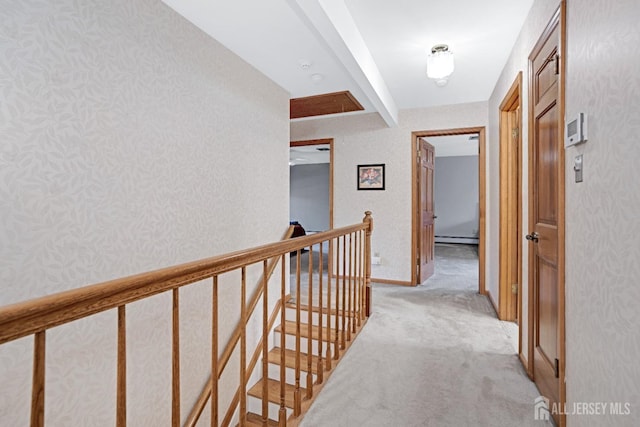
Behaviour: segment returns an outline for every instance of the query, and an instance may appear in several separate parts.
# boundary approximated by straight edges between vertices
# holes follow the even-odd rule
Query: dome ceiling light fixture
[[[435,81],[438,86],[441,87],[446,85],[449,77],[454,72],[454,62],[453,53],[449,49],[448,45],[444,44],[439,44],[431,47],[431,54],[428,55],[427,60],[427,76]]]

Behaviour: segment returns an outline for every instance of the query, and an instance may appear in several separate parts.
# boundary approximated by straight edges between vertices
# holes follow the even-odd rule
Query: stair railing
[[[268,378],[268,366],[269,336],[279,313],[281,322],[280,382],[278,420],[279,426],[286,426],[287,391],[284,372],[286,365],[284,334],[288,331],[286,316],[286,256],[293,251],[297,253],[299,262],[302,249],[309,248],[312,256],[314,245],[320,245],[320,255],[324,242],[328,242],[329,258],[326,309],[322,304],[317,308],[320,324],[313,328],[313,257],[310,257],[308,306],[308,342],[318,338],[317,371],[323,371],[322,338],[323,316],[326,312],[326,369],[331,370],[330,357],[337,361],[341,350],[345,350],[352,332],[369,316],[371,308],[370,278],[371,274],[371,233],[374,225],[368,210],[362,223],[226,254],[42,297],[0,308],[0,345],[23,337],[34,336],[31,403],[31,426],[45,426],[45,375],[46,334],[49,329],[113,309],[117,310],[116,427],[125,427],[127,420],[126,348],[127,340],[126,319],[127,305],[166,292],[171,292],[173,299],[172,312],[173,328],[172,351],[172,426],[180,426],[180,327],[179,296],[181,287],[206,280],[212,282],[212,355],[211,372],[222,372],[239,340],[240,344],[240,375],[237,395],[239,402],[239,425],[247,426],[247,383],[261,353],[263,358],[263,379]],[[241,274],[241,318],[239,326],[221,357],[218,356],[218,279],[221,274],[239,270]],[[296,349],[295,362],[296,380],[294,396],[293,415],[298,417],[303,405],[300,383],[301,353],[301,299],[300,268],[296,270]],[[247,366],[247,324],[249,316],[261,297],[263,302],[262,338]],[[211,375],[204,394],[197,402],[214,397],[211,402],[211,426],[219,426],[218,387],[219,375]],[[268,319],[268,283],[277,261],[281,263],[280,298]],[[246,301],[247,267],[259,263],[263,266],[261,291],[256,291],[248,305]],[[269,388],[263,380],[261,425],[269,425]],[[229,425],[236,403],[232,403],[222,425]],[[309,343],[307,366],[309,379],[313,369]],[[319,302],[322,294],[323,281],[321,272],[319,280]],[[329,322],[332,311],[336,321],[333,331]],[[312,393],[306,395],[304,405],[308,408]],[[331,307],[331,295],[335,300],[335,312]],[[322,384],[322,375],[318,374],[317,383]],[[349,244],[349,259],[345,250]],[[341,326],[337,320],[342,316]],[[342,279],[342,293],[339,285]]]

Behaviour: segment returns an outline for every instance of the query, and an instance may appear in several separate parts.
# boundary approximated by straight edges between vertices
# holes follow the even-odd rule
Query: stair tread
[[[268,362],[274,364],[279,365],[281,360],[281,347],[274,347],[268,354]],[[296,356],[296,352],[293,350],[285,349],[285,366],[289,368],[295,369]],[[301,353],[301,371],[308,372],[308,360],[307,362],[308,355],[305,353]],[[317,356],[312,356],[312,373],[317,375],[318,358]]]
[[[324,315],[328,314],[332,315],[336,315],[336,312],[340,316],[342,316],[343,310],[337,310],[334,308],[329,309],[326,307],[322,307],[322,312]],[[293,298],[285,304],[286,307],[292,309],[296,309],[295,298]],[[316,306],[311,307],[313,313],[317,313],[320,312],[320,307]],[[308,311],[308,304],[301,304],[301,310]],[[348,312],[345,317],[355,317],[352,312]]]
[[[248,412],[247,415],[247,419],[246,417],[247,422],[246,425],[252,427],[261,427],[263,426],[262,421],[262,417],[259,415],[254,413]],[[268,419],[267,424],[271,427],[278,427],[278,422],[271,419]]]
[[[288,335],[296,335],[296,322],[292,321],[285,321],[284,329],[284,333]],[[309,338],[308,329],[308,324],[304,323],[300,323],[301,327],[300,336],[302,337]],[[319,336],[319,329],[317,325],[312,325],[311,336],[312,339],[318,340]],[[325,325],[322,329],[322,337],[323,341],[327,341],[327,328]],[[330,327],[330,337],[335,338],[335,329]],[[276,328],[276,332],[282,332],[282,325],[278,325]]]
[[[278,404],[280,403],[280,381],[271,379],[267,379],[268,385],[268,400],[273,403]],[[294,398],[295,386],[290,384],[285,384],[285,406],[292,409],[294,406]],[[261,399],[263,390],[262,389],[264,379],[260,379],[248,392],[249,395]],[[300,387],[301,397],[306,395],[306,389]]]

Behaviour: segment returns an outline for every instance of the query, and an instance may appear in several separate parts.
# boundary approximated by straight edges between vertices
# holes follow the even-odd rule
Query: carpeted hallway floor
[[[373,313],[368,322],[302,421],[301,426],[457,426],[538,426],[551,425],[534,419],[534,400],[539,394],[521,366],[509,337],[486,298],[477,294],[477,256],[473,256],[474,246],[438,245],[436,251],[436,274],[421,286],[413,288],[375,284],[373,290]]]

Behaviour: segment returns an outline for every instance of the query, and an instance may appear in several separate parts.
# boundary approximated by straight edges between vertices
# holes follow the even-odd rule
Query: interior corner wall
[[[521,101],[522,109],[522,189],[522,214],[521,221],[523,225],[521,241],[528,232],[528,141],[529,130],[528,123],[529,106],[528,81],[528,57],[559,4],[559,0],[536,0],[532,6],[505,66],[497,82],[489,101],[489,131],[487,141],[488,174],[487,225],[487,271],[486,287],[496,305],[499,301],[499,226],[500,204],[499,184],[500,162],[499,107],[519,73],[523,72]],[[522,263],[522,312],[519,317],[523,323],[522,353],[526,359],[528,352],[528,337],[527,330],[528,308],[528,246],[524,243]]]
[[[21,2],[0,0],[0,79],[2,83],[0,163],[0,305],[279,240],[289,224],[289,95],[281,88],[157,0],[70,0]],[[52,330],[47,334],[46,425],[114,425],[115,419],[116,313],[111,311]],[[127,306],[128,354],[128,423],[138,426],[168,425],[171,418],[171,298],[164,294]],[[183,421],[210,373],[211,283],[190,285],[181,291],[182,405]],[[2,425],[29,425],[32,339],[23,339],[0,346],[0,417]],[[222,346],[239,316],[239,280],[220,289]]]
[[[401,110],[399,114],[399,125],[394,128],[388,128],[378,114],[362,114],[311,120],[300,120],[291,122],[291,136],[293,140],[334,138],[334,226],[339,227],[361,221],[366,210],[372,210],[374,222],[374,231],[372,237],[372,253],[381,256],[381,265],[372,265],[372,277],[382,279],[406,282],[411,282],[412,189],[412,132],[466,127],[487,126],[487,102],[479,102],[433,108]],[[357,191],[357,164],[385,163],[385,191]]]
[[[640,233],[640,180],[638,132],[640,128],[640,56],[637,49],[640,44],[640,3],[636,0],[621,0],[614,2],[584,2],[569,0],[567,6],[566,118],[570,118],[582,112],[588,115],[588,142],[565,150],[566,192],[566,350],[567,399],[570,406],[578,402],[622,403],[621,415],[608,414],[598,417],[568,416],[569,426],[640,426],[640,369],[637,356],[640,352],[640,285],[640,245],[637,240]],[[574,156],[583,154],[584,182],[575,183],[573,168]]]

